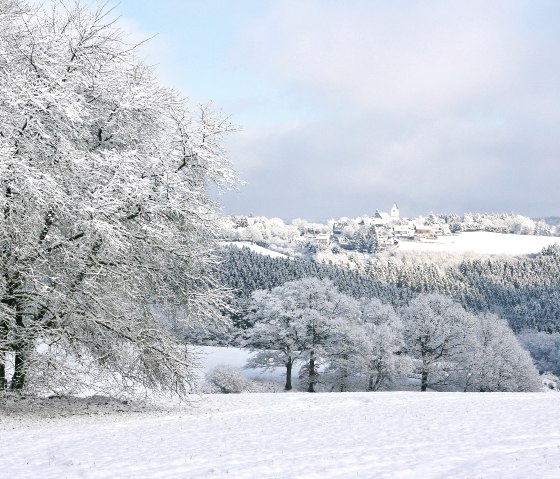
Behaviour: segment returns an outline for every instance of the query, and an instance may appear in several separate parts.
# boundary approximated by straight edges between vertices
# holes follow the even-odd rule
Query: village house
[[[414,239],[415,234],[415,230],[414,225],[411,221],[406,224],[402,224],[393,226],[392,230],[395,237],[398,238]]]
[[[415,230],[415,236],[421,239],[437,239],[437,235],[433,227],[424,225],[414,224]]]
[[[327,246],[331,243],[331,235],[328,233],[320,233],[322,234],[317,234],[315,237],[315,241],[318,245],[322,245]]]

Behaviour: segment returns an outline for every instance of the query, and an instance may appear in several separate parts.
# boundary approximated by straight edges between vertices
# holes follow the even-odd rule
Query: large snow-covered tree
[[[282,365],[286,367],[286,390],[291,389],[291,376],[294,363],[299,360],[306,360],[301,376],[309,392],[314,392],[318,377],[317,367],[332,353],[332,341],[339,337],[338,332],[345,323],[354,320],[358,314],[357,301],[341,293],[330,280],[321,280],[314,278],[305,278],[301,280],[288,282],[269,291],[256,291],[253,296],[251,320],[256,325],[248,332],[249,338],[246,345],[256,350],[266,350],[258,354],[252,365],[264,367]]]
[[[434,294],[423,294],[411,301],[408,307],[404,309],[402,315],[405,333],[406,351],[416,362],[416,369],[420,382],[420,391],[426,391],[429,386],[445,383],[450,376],[457,373],[458,369],[464,367],[466,354],[472,348],[476,323],[476,318],[450,299],[442,295]]]
[[[367,301],[362,301],[360,317],[366,343],[366,347],[361,353],[363,370],[366,374],[368,391],[376,391],[388,383],[406,376],[410,368],[410,360],[404,353],[405,342],[404,344],[403,323],[391,305],[383,303],[376,299]]]
[[[97,373],[123,386],[141,385],[184,392],[193,362],[158,318],[178,311],[180,320],[193,322],[215,317],[223,295],[219,285],[209,272],[214,261],[216,206],[207,194],[209,185],[227,186],[234,179],[219,140],[231,127],[206,107],[191,112],[179,95],[159,85],[150,69],[140,63],[104,10],[90,11],[79,4],[58,3],[51,11],[33,10],[22,0],[0,0],[0,385],[10,382],[13,389],[28,387],[61,390]],[[8,359],[13,362],[11,378],[5,366]]]
[[[477,317],[474,341],[465,356],[465,367],[460,372],[462,389],[485,392],[502,391],[538,391],[542,386],[537,370],[528,351],[523,348],[505,320],[493,314],[482,314]]]
[[[286,369],[285,391],[292,390],[292,373],[294,365],[301,359],[305,349],[298,322],[299,318],[294,315],[292,309],[283,302],[283,296],[284,286],[275,287],[272,291],[258,290],[253,293],[250,308],[249,320],[255,324],[248,331],[244,345],[256,353],[249,361],[248,366],[258,368],[271,368],[282,367]]]

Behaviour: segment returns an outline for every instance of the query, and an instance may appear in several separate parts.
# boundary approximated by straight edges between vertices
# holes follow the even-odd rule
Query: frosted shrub
[[[541,375],[542,384],[544,389],[548,391],[560,391],[560,379],[555,375],[551,373],[545,373]]]
[[[240,369],[224,364],[219,364],[205,374],[205,379],[210,387],[210,392],[226,394],[233,393],[240,393],[247,390],[249,387],[249,382],[242,375]]]

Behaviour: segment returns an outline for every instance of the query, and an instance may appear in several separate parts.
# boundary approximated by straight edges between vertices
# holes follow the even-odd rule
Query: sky
[[[225,140],[230,159],[245,184],[219,198],[225,214],[248,214],[317,220],[387,211],[395,201],[405,217],[431,213],[512,212],[534,217],[560,214],[560,3],[555,0],[232,0],[121,0],[116,7],[122,25],[133,40],[151,39],[139,50],[143,61],[156,66],[157,76],[196,104],[210,101],[240,129]]]

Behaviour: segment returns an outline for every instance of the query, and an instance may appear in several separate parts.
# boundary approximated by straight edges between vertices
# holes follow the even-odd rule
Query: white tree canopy
[[[423,294],[412,300],[408,307],[404,309],[402,314],[405,332],[406,349],[409,355],[417,361],[417,371],[421,384],[421,390],[425,391],[428,387],[446,381],[448,377],[464,364],[464,355],[473,347],[476,318],[467,312],[459,305],[443,295],[435,294]]]
[[[311,278],[288,282],[269,291],[257,291],[253,294],[251,320],[256,324],[251,330],[246,345],[255,350],[266,350],[257,355],[250,365],[257,367],[285,366],[287,371],[286,376],[286,390],[292,389],[291,376],[292,367],[296,361],[305,359],[307,363],[305,367],[304,381],[310,391],[314,391],[314,385],[317,381],[316,367],[332,352],[331,343],[346,324],[356,318],[359,312],[356,300],[340,293],[331,281]]]
[[[0,0],[0,380],[8,381],[3,362],[12,354],[15,358],[15,372],[10,384],[17,389],[27,385],[51,389],[70,387],[71,370],[105,371],[125,386],[135,383],[185,392],[184,379],[189,377],[191,360],[180,353],[172,336],[162,326],[154,310],[172,312],[182,308],[185,321],[203,321],[214,316],[221,303],[221,289],[208,271],[215,258],[216,205],[207,196],[210,183],[227,188],[235,179],[219,142],[232,127],[206,107],[191,113],[182,98],[157,83],[151,70],[137,61],[104,10],[91,12],[79,5],[60,4],[49,13],[31,9],[21,0]]]
[[[513,332],[505,320],[493,314],[486,314],[477,316],[475,341],[472,348],[467,351],[465,364],[469,366],[461,373],[464,390],[485,391],[538,391],[542,386],[537,370],[528,351],[523,349]]]

